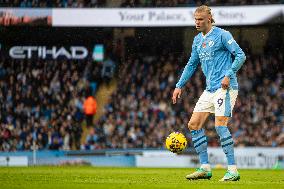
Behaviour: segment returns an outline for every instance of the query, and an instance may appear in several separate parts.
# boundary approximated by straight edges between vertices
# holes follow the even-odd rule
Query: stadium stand
[[[193,78],[187,85],[184,91],[182,100],[175,107],[171,103],[171,93],[180,74],[176,71],[181,69],[187,61],[187,55],[161,53],[161,55],[134,54],[126,58],[119,66],[116,73],[116,80],[118,88],[113,92],[100,117],[96,122],[94,126],[90,128],[88,136],[82,139],[82,126],[85,122],[82,104],[88,94],[95,94],[104,77],[103,63],[94,65],[92,61],[26,60],[12,60],[2,57],[0,63],[0,102],[1,106],[0,121],[0,151],[31,150],[33,137],[36,137],[39,150],[48,149],[53,150],[123,148],[161,148],[164,144],[164,139],[170,132],[178,130],[189,135],[186,124],[193,109],[198,97],[204,89],[203,76],[199,69]],[[270,45],[276,43],[268,41],[263,54],[253,55],[250,51],[249,44],[241,44],[246,51],[247,61],[239,73],[240,91],[233,116],[232,125],[236,146],[284,146],[284,120],[282,103],[284,99],[283,54],[283,49],[277,49]],[[210,118],[206,126],[210,146],[219,146],[214,126],[213,118]],[[90,87],[95,83],[96,88]]]
[[[178,130],[189,135],[186,124],[189,118],[189,114],[193,111],[193,106],[204,89],[203,76],[199,69],[187,85],[184,91],[182,100],[176,105],[171,105],[171,93],[180,74],[179,72],[187,61],[187,55],[183,57],[179,54],[164,54],[157,56],[141,54],[133,54],[125,59],[118,68],[116,79],[118,88],[112,94],[104,109],[103,114],[89,130],[88,136],[82,141],[82,126],[85,122],[82,106],[83,101],[88,94],[95,94],[96,88],[91,87],[94,81],[98,87],[102,81],[103,73],[103,63],[94,65],[89,61],[76,62],[72,61],[30,60],[12,60],[2,57],[0,63],[0,102],[1,106],[0,121],[0,151],[12,151],[31,150],[34,136],[39,149],[64,150],[79,149],[132,148],[161,148],[164,144],[164,139],[170,132]],[[284,146],[284,120],[282,103],[284,99],[283,54],[282,50],[275,51],[267,50],[263,54],[251,55],[249,45],[241,44],[248,54],[246,63],[239,73],[240,91],[233,116],[232,125],[236,146]],[[214,126],[213,116],[206,125],[210,146],[219,146],[218,140]],[[267,43],[266,49],[271,49],[271,43]]]
[[[100,83],[101,69],[101,65],[93,66],[91,61],[75,63],[74,61],[34,61],[9,60],[2,58],[0,62],[0,84],[1,88],[0,93],[1,112],[0,135],[0,151],[30,150],[32,145],[33,137],[37,137],[39,149],[76,149],[80,148],[80,141],[82,129],[81,127],[84,119],[83,109],[83,101],[88,94],[94,94],[96,89],[90,86],[95,83],[97,87]]]

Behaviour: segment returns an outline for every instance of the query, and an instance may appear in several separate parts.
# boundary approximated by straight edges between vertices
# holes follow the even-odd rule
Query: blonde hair
[[[202,5],[198,7],[197,8],[195,11],[196,12],[204,12],[208,13],[211,18],[211,23],[215,23],[215,19],[214,21],[211,11],[211,7],[210,9],[209,7],[205,5]]]

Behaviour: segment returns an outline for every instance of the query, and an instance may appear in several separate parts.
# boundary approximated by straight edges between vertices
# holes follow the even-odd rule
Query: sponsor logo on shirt
[[[202,61],[212,60],[214,56],[214,52],[201,52],[203,53],[199,53],[199,57],[202,63]]]
[[[203,42],[202,47],[205,48],[206,48],[206,42]]]

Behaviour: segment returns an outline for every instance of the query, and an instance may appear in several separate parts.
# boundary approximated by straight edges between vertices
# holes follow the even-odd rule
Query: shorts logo
[[[217,101],[217,102],[219,106],[220,107],[223,103],[223,99],[219,98]]]
[[[214,41],[210,40],[212,41],[209,41],[208,46],[211,47],[214,45]]]

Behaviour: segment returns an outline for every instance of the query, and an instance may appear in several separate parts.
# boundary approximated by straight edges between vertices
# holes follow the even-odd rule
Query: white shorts
[[[205,90],[200,97],[195,107],[193,112],[207,112],[214,113],[216,117],[217,116],[222,116],[231,117],[232,115],[232,111],[236,101],[238,93],[238,90],[229,89],[225,90],[221,88],[216,91],[211,93]]]

